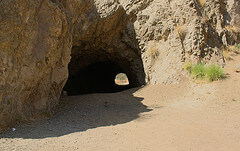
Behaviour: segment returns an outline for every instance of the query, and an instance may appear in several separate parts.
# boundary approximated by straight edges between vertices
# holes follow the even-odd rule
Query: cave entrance
[[[68,95],[77,95],[93,93],[109,93],[122,91],[131,88],[138,87],[145,84],[145,76],[141,59],[138,55],[130,50],[127,51],[131,54],[127,56],[120,50],[116,49],[115,52],[109,52],[103,49],[94,50],[90,49],[83,52],[81,47],[73,47],[71,56],[71,60],[69,64],[69,77],[66,84],[64,88]],[[123,80],[121,84],[116,83],[116,77],[117,78],[121,78]],[[121,82],[118,80],[117,82]]]
[[[107,61],[103,62],[99,62],[93,63],[79,70],[77,74],[73,75],[74,74],[70,74],[67,82],[64,88],[65,91],[67,91],[68,95],[76,95],[92,93],[109,93],[122,91],[136,86],[133,81],[131,83],[128,79],[126,74],[121,73],[125,71],[117,64],[112,61]]]

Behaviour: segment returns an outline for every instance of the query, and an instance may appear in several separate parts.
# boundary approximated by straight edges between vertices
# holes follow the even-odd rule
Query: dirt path
[[[233,66],[240,62],[240,57],[238,56],[233,60],[239,60],[229,62],[225,70],[231,75],[225,80],[208,84],[195,84],[183,78],[181,83],[167,86],[159,85],[149,86],[139,89],[133,89],[118,93],[108,94],[94,94],[70,97],[64,98],[65,105],[62,111],[50,119],[28,124],[19,125],[13,133],[11,130],[0,136],[0,151],[10,151],[14,150],[19,151],[70,151],[74,150],[85,151],[215,151],[240,151],[240,73],[233,72]]]

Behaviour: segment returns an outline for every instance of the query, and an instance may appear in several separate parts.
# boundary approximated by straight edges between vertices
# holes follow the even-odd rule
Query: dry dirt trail
[[[234,72],[233,68],[236,64],[240,64],[240,56],[236,56],[233,61],[229,62],[225,69],[229,76],[227,79],[209,84],[195,84],[185,78],[178,84],[165,86],[161,85],[148,86],[138,89],[133,89],[117,93],[107,94],[93,94],[63,98],[64,105],[62,111],[57,114],[50,119],[37,121],[33,123],[16,126],[16,131],[7,130],[0,138],[0,151],[70,151],[78,150],[81,151],[215,151],[240,151],[240,73]]]

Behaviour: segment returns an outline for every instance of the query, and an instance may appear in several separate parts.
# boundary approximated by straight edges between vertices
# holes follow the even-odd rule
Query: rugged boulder
[[[35,0],[37,1],[27,0],[4,0],[0,2],[0,84],[0,125],[5,126],[14,123],[18,120],[23,120],[31,118],[35,114],[49,110],[57,104],[62,89],[68,76],[68,69],[67,69],[70,58],[71,46],[72,48],[70,25],[67,16],[66,9],[49,1]]]
[[[23,120],[27,120],[56,106],[63,88],[72,93],[91,92],[93,87],[101,90],[101,86],[107,89],[112,89],[112,82],[116,74],[122,72],[126,73],[129,79],[130,87],[140,86],[147,83],[164,83],[168,84],[177,82],[181,71],[181,67],[185,60],[194,62],[201,61],[214,61],[219,63],[223,62],[221,46],[240,42],[239,32],[232,32],[233,27],[239,29],[239,0],[180,0],[74,0],[1,0],[0,5],[0,128]],[[95,78],[96,82],[90,82]]]

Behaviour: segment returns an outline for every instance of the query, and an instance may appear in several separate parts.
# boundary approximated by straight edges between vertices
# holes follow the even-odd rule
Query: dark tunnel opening
[[[127,85],[119,85],[115,83],[115,79],[117,74],[121,73],[125,73],[124,69],[123,69],[117,64],[112,61],[106,61],[102,62],[99,62],[93,63],[81,69],[74,75],[70,73],[69,76],[68,80],[64,88],[68,95],[76,95],[94,93],[110,93],[122,91],[131,88],[138,86],[139,85],[134,84],[133,80],[129,79],[129,84]]]
[[[92,93],[103,93],[116,92],[128,89],[129,88],[139,87],[146,84],[146,77],[144,69],[139,41],[137,40],[134,25],[134,21],[136,20],[136,16],[130,15],[127,14],[123,7],[119,7],[114,14],[104,17],[96,10],[91,15],[91,17],[83,15],[79,16],[79,20],[76,20],[76,27],[73,31],[71,56],[71,60],[69,64],[69,77],[63,90],[67,92],[68,95],[76,95]],[[119,85],[115,83],[116,74],[125,73],[127,76],[129,84],[127,85]],[[90,20],[86,20],[87,17]]]

